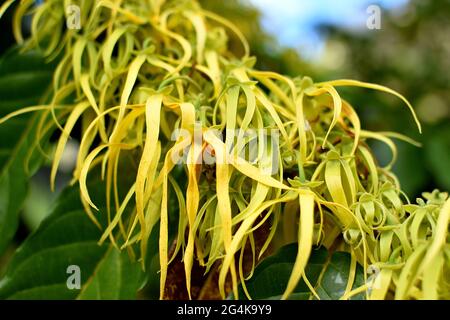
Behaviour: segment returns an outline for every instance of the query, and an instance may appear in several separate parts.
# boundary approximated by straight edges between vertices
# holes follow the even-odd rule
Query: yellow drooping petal
[[[354,142],[352,150],[351,155],[353,155],[357,149],[360,138],[361,128],[361,124],[358,116],[355,111],[346,101],[342,101],[342,106],[344,114],[348,117],[353,126],[354,140]]]
[[[103,63],[103,65],[106,75],[110,76],[111,77],[113,73],[113,68],[111,60],[114,48],[119,40],[125,33],[129,31],[129,27],[122,27],[114,30],[112,34],[106,39],[102,47],[101,55]]]
[[[292,189],[279,181],[268,175],[262,173],[260,169],[252,165],[247,161],[239,157],[229,157],[228,161],[239,171],[250,178],[263,184],[275,188],[285,190],[292,190]]]
[[[285,291],[282,296],[283,301],[284,300],[288,299],[290,295],[295,289],[301,277],[304,273],[305,268],[308,262],[313,243],[314,217],[314,210],[315,198],[312,193],[301,192],[299,195],[300,211],[300,215],[298,237],[298,250],[296,259]]]
[[[89,75],[87,74],[83,74],[80,79],[81,88],[86,96],[87,99],[97,115],[100,115],[100,111],[98,105],[94,96],[91,89],[89,82]],[[105,127],[104,118],[100,116],[99,121],[99,132],[104,143],[105,141],[105,144],[108,140]]]
[[[363,82],[355,80],[342,79],[340,80],[327,81],[322,83],[318,83],[318,85],[327,84],[333,86],[354,86],[372,89],[384,92],[389,93],[396,96],[402,100],[407,106],[411,112],[418,128],[420,133],[422,130],[421,125],[413,108],[407,99],[403,96],[397,92],[387,87],[381,85]]]
[[[113,237],[112,232],[119,222],[129,202],[132,198],[132,197],[135,192],[135,184],[133,184],[129,190],[118,211],[111,222],[107,227],[104,232],[99,241],[99,245],[102,245],[104,241],[105,241],[107,237]]]
[[[273,72],[263,71],[251,71],[250,74],[260,81],[273,92],[277,95],[284,104],[293,111],[295,108],[295,99],[297,96],[297,90],[292,80],[286,77]],[[278,80],[284,81],[289,87],[291,91],[292,96],[290,99],[288,96],[282,89],[273,82],[270,78],[274,78]]]
[[[79,90],[79,86],[81,83],[82,66],[82,62],[83,54],[87,44],[87,39],[83,37],[78,39],[75,43],[73,47],[72,64],[73,73],[74,81],[77,87],[77,90]]]
[[[202,148],[197,141],[200,138],[195,136],[201,134],[200,129],[199,132],[193,132],[194,136],[192,138],[190,149],[188,153],[188,162],[187,166],[188,170],[188,182],[186,198],[186,205],[189,227],[188,240],[184,256],[184,262],[186,278],[186,284],[189,297],[191,300],[191,293],[190,289],[191,285],[191,274],[194,257],[195,230],[194,225],[198,210],[200,198],[199,188],[197,178],[197,169],[201,166],[199,162],[201,159]],[[183,111],[183,115],[189,114],[193,117],[194,111],[194,106],[191,104],[184,104],[180,106]]]
[[[146,234],[146,226],[144,214],[144,209],[145,205],[144,201],[145,183],[148,176],[148,172],[153,158],[155,155],[158,142],[160,126],[160,116],[162,104],[162,95],[157,94],[148,98],[145,109],[146,127],[146,135],[144,148],[142,152],[142,156],[140,160],[136,178],[136,208],[137,216],[140,222],[142,234]],[[141,242],[141,251],[144,256],[146,252],[147,240],[145,237]]]
[[[342,107],[342,101],[338,93],[334,87],[325,83],[316,90],[315,91],[307,92],[305,93],[309,96],[315,96],[320,95],[326,92],[330,94],[332,98],[333,102],[333,117],[323,141],[322,148],[324,148],[329,135],[336,124],[338,120],[341,113]]]
[[[443,267],[445,262],[443,253],[441,252],[431,259],[433,260],[428,260],[429,268],[424,271],[422,281],[423,295],[423,299],[428,300],[439,300],[439,286],[441,281],[441,277],[443,272]]]
[[[102,6],[119,12],[124,15],[134,23],[137,24],[143,24],[147,21],[138,16],[132,13],[132,12],[121,7],[116,3],[114,3],[108,0],[99,0],[101,1],[97,1],[96,5],[99,7]]]
[[[361,137],[364,138],[369,138],[378,140],[385,143],[389,148],[391,150],[392,156],[391,161],[384,167],[386,170],[390,170],[390,169],[395,162],[397,158],[397,149],[393,141],[382,133],[372,132],[367,131],[365,130],[361,130]]]
[[[431,266],[432,262],[439,263],[438,257],[443,247],[446,245],[449,232],[450,216],[450,198],[444,204],[439,212],[439,216],[436,223],[436,229],[434,233],[434,237],[429,248],[427,250],[424,258],[419,268],[418,272],[420,273],[427,269]]]
[[[216,158],[216,188],[219,212],[221,219],[221,225],[223,232],[223,241],[225,252],[227,255],[231,252],[230,249],[232,238],[232,217],[230,200],[229,195],[229,166],[227,158],[227,148],[211,131],[207,131],[204,136],[205,140],[214,147]],[[226,274],[219,281],[219,287],[220,293],[224,298],[225,296],[224,286]],[[232,279],[233,283],[233,290],[236,297],[237,295],[237,279]],[[231,269],[233,278],[233,269],[235,269],[234,260],[234,256],[230,258]],[[225,270],[227,269],[223,268],[221,269]]]
[[[203,62],[203,57],[207,33],[203,18],[200,14],[197,14],[191,11],[188,11],[184,13],[187,18],[191,21],[196,31],[196,47],[197,63],[202,64]]]
[[[61,160],[65,146],[69,137],[68,135],[72,130],[79,118],[83,113],[89,106],[89,102],[83,101],[75,106],[73,110],[68,118],[64,128],[64,131],[62,132],[57,145],[53,159],[50,177],[50,182],[51,190],[54,190],[54,186],[56,175],[60,160]]]
[[[296,105],[296,110],[297,124],[299,133],[300,151],[300,157],[301,163],[303,166],[306,161],[307,155],[307,139],[306,135],[305,118],[304,114],[303,105],[304,94],[305,93],[301,92],[298,98]]]
[[[166,158],[162,172],[163,176],[162,187],[163,190],[161,204],[160,224],[159,247],[160,273],[160,300],[164,299],[165,284],[166,284],[168,265],[168,202],[168,185],[169,163],[169,157]]]
[[[21,45],[24,41],[22,33],[22,20],[28,9],[34,4],[34,0],[23,0],[19,6],[18,7],[14,14],[13,21],[13,33],[16,40]],[[6,8],[11,4],[6,4],[2,7],[6,12]]]
[[[168,73],[164,78],[168,78],[182,70],[183,68],[187,66],[192,55],[192,48],[190,43],[185,38],[178,34],[171,31],[160,25],[154,24],[155,28],[161,32],[162,33],[173,39],[177,42],[179,43],[183,50],[183,55],[181,58],[180,62],[177,67],[172,71],[174,72]],[[163,19],[167,18],[165,14],[161,19]]]
[[[403,267],[396,285],[395,300],[402,300],[407,298],[410,292],[411,288],[416,280],[419,273],[418,272],[419,266],[424,256],[425,252],[427,248],[427,244],[423,243],[409,256],[406,262],[404,267]]]
[[[8,0],[4,2],[0,8],[0,20],[1,18],[6,11],[16,0]]]
[[[248,231],[262,212],[275,204],[293,201],[299,196],[293,191],[287,193],[282,197],[278,199],[267,201],[263,203],[256,209],[251,211],[251,215],[246,218],[239,227],[235,234],[234,234],[232,242],[231,241],[229,252],[225,256],[219,276],[219,288],[225,284],[226,276],[230,268],[233,264],[234,255],[237,251],[240,246],[244,236]]]
[[[99,210],[98,209],[92,201],[89,195],[89,193],[87,187],[87,178],[88,172],[93,161],[103,149],[107,148],[108,146],[106,143],[105,145],[101,145],[95,148],[86,158],[81,169],[79,180],[80,187],[80,191],[83,199],[92,207],[97,210]]]
[[[122,94],[121,96],[119,114],[117,119],[115,128],[111,136],[113,136],[117,129],[121,121],[125,114],[126,107],[137,78],[140,69],[144,63],[146,59],[146,55],[138,55],[133,61],[130,65]]]
[[[34,106],[22,108],[13,112],[12,112],[1,118],[0,119],[0,124],[4,123],[5,122],[14,117],[31,112],[39,111],[44,110],[50,110],[51,108],[51,106],[47,105],[41,105],[37,106]]]
[[[393,272],[392,270],[388,269],[384,269],[379,272],[379,273],[374,280],[373,284],[371,284],[371,288],[370,300],[384,300],[388,291],[392,276]]]
[[[245,37],[242,33],[235,25],[231,23],[227,20],[216,14],[209,11],[203,10],[201,10],[202,14],[206,17],[216,21],[222,24],[234,32],[241,42],[244,49],[244,58],[249,57],[250,53],[250,50],[249,45]]]
[[[351,258],[351,262],[350,265],[348,278],[347,283],[343,296],[347,296],[352,290],[355,278],[356,272],[357,263],[356,259],[355,254],[352,250],[350,254]]]

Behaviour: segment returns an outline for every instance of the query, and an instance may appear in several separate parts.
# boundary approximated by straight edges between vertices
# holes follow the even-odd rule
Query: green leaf
[[[78,299],[98,299],[96,300],[105,299],[131,299],[136,298],[137,289],[139,288],[141,276],[140,267],[138,263],[132,263],[126,251],[121,252],[111,246],[99,262],[96,270],[94,270],[93,276],[87,281],[77,298]]]
[[[36,127],[37,119],[24,115],[10,120],[0,125],[0,254],[2,254],[13,237],[18,225],[19,213],[27,194],[28,180],[36,171],[44,158],[39,152],[34,152],[30,158],[30,149],[36,144]],[[52,75],[53,65],[45,63],[44,59],[36,52],[30,52],[23,54],[19,54],[19,48],[13,48],[0,58],[0,94],[1,98],[0,105],[0,117],[25,106],[37,104],[49,86]],[[29,164],[29,168],[25,167]]]
[[[36,149],[32,150],[35,146],[37,119],[33,118],[12,152],[7,163],[0,171],[0,254],[4,251],[13,237],[17,229],[20,211],[27,194],[28,186],[28,180],[37,170],[43,161],[43,155]],[[32,152],[30,157],[30,150]]]
[[[46,91],[50,86],[53,73],[55,67],[55,63],[46,63],[41,54],[35,51],[31,51],[20,53],[21,47],[13,47],[4,54],[0,59],[0,95],[2,98],[0,102],[0,117],[5,115],[22,107],[37,104]]]
[[[256,267],[252,278],[246,282],[247,289],[252,299],[279,299],[285,290],[294,264],[297,253],[297,244],[290,244],[279,249],[277,253],[265,259]],[[316,283],[318,279],[323,266],[326,262],[328,253],[323,247],[318,249],[313,250],[308,264],[306,268],[305,273],[310,283]],[[310,295],[310,291],[305,282],[301,280],[294,291],[290,298],[293,299],[308,299]],[[241,287],[239,297],[246,298]]]
[[[26,125],[29,121],[29,117],[16,117],[18,118],[13,118],[6,122],[0,125],[0,168],[3,168],[8,161],[14,148],[17,144]]]
[[[78,188],[72,188],[61,193],[59,203],[48,218],[42,222],[37,231],[30,236],[17,251],[8,267],[6,275],[0,282],[0,299],[134,299],[142,281],[142,273],[139,263],[133,263],[126,252],[120,252],[108,244],[101,246],[97,244],[102,232],[89,220],[80,203]],[[78,266],[81,272],[81,289],[69,289],[67,282],[71,275],[68,271],[68,267],[73,265]],[[100,220],[107,215],[105,210],[101,208],[98,216]]]
[[[429,165],[430,170],[439,187],[445,190],[450,190],[450,175],[448,171],[450,167],[450,127],[443,126],[437,129],[429,135],[430,139],[426,139],[427,142],[425,146],[426,160]]]
[[[23,107],[34,105],[38,104],[50,86],[53,72],[55,67],[55,63],[46,63],[43,57],[37,51],[31,51],[20,54],[20,47],[13,47],[4,54],[0,59],[0,118]],[[22,131],[26,128],[29,118],[28,114],[12,119],[0,125],[0,168],[3,167],[8,159],[8,155],[20,139]]]
[[[351,259],[350,254],[345,252],[335,252],[332,256],[330,261],[327,265],[325,271],[317,288],[317,293],[322,300],[336,300],[342,297],[345,291],[348,282]],[[357,265],[357,268],[355,278],[352,289],[358,288],[364,284],[364,278],[362,266]],[[364,299],[364,292],[351,298],[353,300],[359,300]]]

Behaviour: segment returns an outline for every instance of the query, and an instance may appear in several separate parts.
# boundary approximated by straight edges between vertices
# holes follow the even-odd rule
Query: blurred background
[[[203,6],[233,21],[244,33],[249,40],[253,53],[258,59],[258,68],[275,71],[293,76],[310,76],[316,81],[348,78],[385,85],[403,94],[413,105],[424,127],[423,134],[419,135],[410,114],[400,100],[389,95],[358,88],[344,89],[338,88],[341,95],[354,106],[360,116],[363,128],[378,131],[398,131],[423,143],[422,149],[397,141],[399,155],[394,170],[400,180],[403,189],[413,201],[422,192],[438,188],[445,192],[450,189],[450,0],[384,0],[380,1],[354,0],[337,1],[333,0],[200,0]],[[17,237],[18,242],[37,226],[50,210],[51,204],[57,195],[49,191],[48,168],[36,174],[30,185],[30,194],[23,210],[22,221]],[[5,52],[14,42],[11,31],[11,11],[0,22],[0,54]],[[74,144],[65,155],[63,166],[66,170],[59,179],[61,186],[68,180],[76,148]],[[372,144],[381,164],[386,163],[390,156],[388,149],[378,144]],[[0,256],[0,275],[2,263]]]

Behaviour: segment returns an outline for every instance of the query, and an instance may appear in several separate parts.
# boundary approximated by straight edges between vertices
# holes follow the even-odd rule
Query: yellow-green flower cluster
[[[358,116],[350,104],[341,98],[336,88],[343,86],[363,87],[393,94],[405,102],[420,130],[420,125],[409,102],[397,92],[383,86],[351,80],[338,80],[316,83],[307,77],[290,78],[273,72],[256,70],[247,42],[241,32],[225,19],[200,7],[196,1],[174,0],[48,0],[36,7],[33,0],[21,0],[15,13],[14,34],[25,49],[39,49],[50,59],[59,59],[52,83],[53,97],[50,104],[23,109],[0,121],[21,113],[38,110],[41,114],[41,131],[50,124],[57,123],[60,133],[53,159],[52,186],[66,144],[75,126],[81,122],[82,134],[73,181],[79,183],[81,198],[91,219],[97,224],[96,204],[91,200],[88,187],[89,174],[94,167],[99,167],[105,182],[108,223],[100,242],[109,241],[118,247],[131,249],[138,245],[144,262],[150,234],[155,227],[159,228],[159,256],[161,271],[161,297],[163,297],[168,265],[181,250],[189,289],[194,258],[209,269],[219,260],[221,264],[218,286],[223,297],[227,295],[225,285],[230,277],[235,296],[240,281],[245,289],[242,252],[248,242],[253,250],[253,266],[276,238],[295,239],[298,243],[298,255],[283,298],[288,298],[302,276],[315,296],[315,290],[303,275],[313,246],[322,245],[331,250],[342,249],[351,253],[352,264],[344,299],[365,291],[368,298],[449,298],[448,274],[450,263],[448,232],[450,205],[446,194],[426,194],[427,201],[414,205],[401,193],[398,181],[390,171],[397,152],[392,137],[414,142],[393,132],[370,132],[362,129]],[[180,209],[175,252],[169,257],[169,193],[175,195]],[[366,142],[370,139],[382,141],[392,150],[392,162],[381,168]],[[379,272],[375,279],[352,291],[357,263],[364,267],[375,266]],[[262,249],[255,253],[254,232],[266,221],[271,221],[271,229]],[[131,173],[136,177],[123,198],[119,197],[120,175]],[[31,36],[24,40],[20,29],[22,17],[32,13]],[[137,165],[128,172],[120,172],[118,163],[131,156]],[[186,174],[187,186],[183,186],[172,173],[180,165]],[[227,44],[229,38],[236,38],[243,44],[239,52],[231,52]],[[80,29],[70,29],[66,21],[79,18]],[[14,1],[7,1],[0,11],[1,15]],[[181,164],[173,159],[181,154],[186,156]],[[203,163],[206,154],[215,161],[210,164]],[[254,156],[250,159],[244,155],[249,149]],[[187,133],[173,136],[177,129]],[[66,11],[70,5],[75,13]]]

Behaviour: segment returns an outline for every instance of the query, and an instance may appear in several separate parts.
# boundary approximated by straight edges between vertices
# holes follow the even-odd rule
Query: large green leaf
[[[55,65],[54,63],[46,63],[41,54],[35,51],[20,52],[20,47],[13,47],[4,54],[0,59],[0,94],[2,98],[0,102],[0,109],[2,115],[15,110],[19,107],[37,103],[48,87],[50,83]]]
[[[319,285],[315,288],[317,293],[322,300],[336,300],[342,297],[345,291],[347,285],[351,261],[350,254],[343,252],[336,252],[332,255],[331,259],[327,265]],[[352,289],[362,286],[364,283],[364,276],[362,267],[358,265],[357,266],[355,277]],[[364,299],[364,294],[358,294],[350,299],[354,300]]]
[[[0,254],[3,252],[13,237],[17,228],[20,210],[26,197],[29,177],[34,174],[41,163],[43,157],[41,153],[34,151],[30,158],[30,150],[36,143],[36,119],[28,116],[21,116],[0,124]],[[31,105],[37,104],[49,86],[51,81],[53,65],[45,63],[44,59],[36,52],[30,52],[23,54],[19,54],[19,48],[14,48],[6,53],[0,60],[0,117],[20,108]]]
[[[73,188],[62,193],[58,204],[51,215],[43,221],[37,231],[30,236],[17,251],[9,266],[6,275],[0,282],[0,299],[133,299],[142,282],[142,272],[139,264],[131,261],[127,252],[121,252],[107,244],[100,246],[96,243],[101,235],[101,231],[92,223],[83,210],[79,200],[78,188]],[[77,266],[81,272],[81,289],[71,289],[67,286],[69,266]],[[100,209],[99,218],[106,216],[104,210]]]
[[[83,289],[77,297],[79,299],[131,299],[136,298],[136,294],[141,282],[141,278],[140,265],[136,263],[132,263],[128,255],[125,251],[121,252],[111,246],[106,253],[98,263],[98,267],[97,268],[84,286]]]
[[[6,52],[0,59],[0,117],[17,110],[23,107],[38,104],[40,100],[48,89],[51,82],[53,71],[55,67],[55,63],[46,63],[43,57],[37,51],[29,51],[24,53],[20,53],[20,47],[14,47]],[[4,165],[8,155],[12,151],[19,140],[24,129],[29,119],[27,116],[20,116],[0,125],[0,168]]]
[[[18,225],[20,211],[27,194],[28,186],[28,180],[37,170],[43,161],[43,156],[35,147],[36,131],[36,118],[33,118],[23,133],[19,141],[10,155],[7,164],[0,170],[0,254],[4,251],[11,240],[14,236]],[[32,152],[30,155],[30,149]]]
[[[256,299],[279,298],[285,291],[297,254],[297,244],[290,244],[279,249],[277,253],[263,260],[256,268],[252,278],[246,282],[247,289],[252,299]],[[327,251],[322,248],[313,251],[306,269],[306,276],[311,283],[316,283],[318,279],[323,266],[327,259]],[[294,291],[291,297],[297,299],[308,299],[311,294],[305,282],[301,280]],[[243,291],[241,291],[240,298],[244,298]]]
[[[252,299],[280,299],[286,288],[297,254],[297,244],[290,244],[281,248],[273,255],[263,260],[255,269],[253,276],[246,284],[249,293]],[[345,290],[350,268],[350,254],[342,252],[335,252],[329,260],[327,249],[321,248],[312,251],[305,273],[308,280],[316,290],[321,299],[337,299],[341,297]],[[289,299],[304,300],[311,298],[311,293],[304,280],[301,280],[292,294]],[[355,282],[353,287],[355,288],[362,285],[363,279],[362,268],[358,268]],[[242,288],[240,288],[240,298],[244,297]],[[318,279],[321,278],[320,284]]]
[[[433,174],[439,187],[446,191],[450,191],[450,175],[448,172],[450,168],[450,127],[445,125],[438,128],[434,131],[429,134],[430,138],[426,140],[425,148],[426,154],[426,160],[430,170]]]

